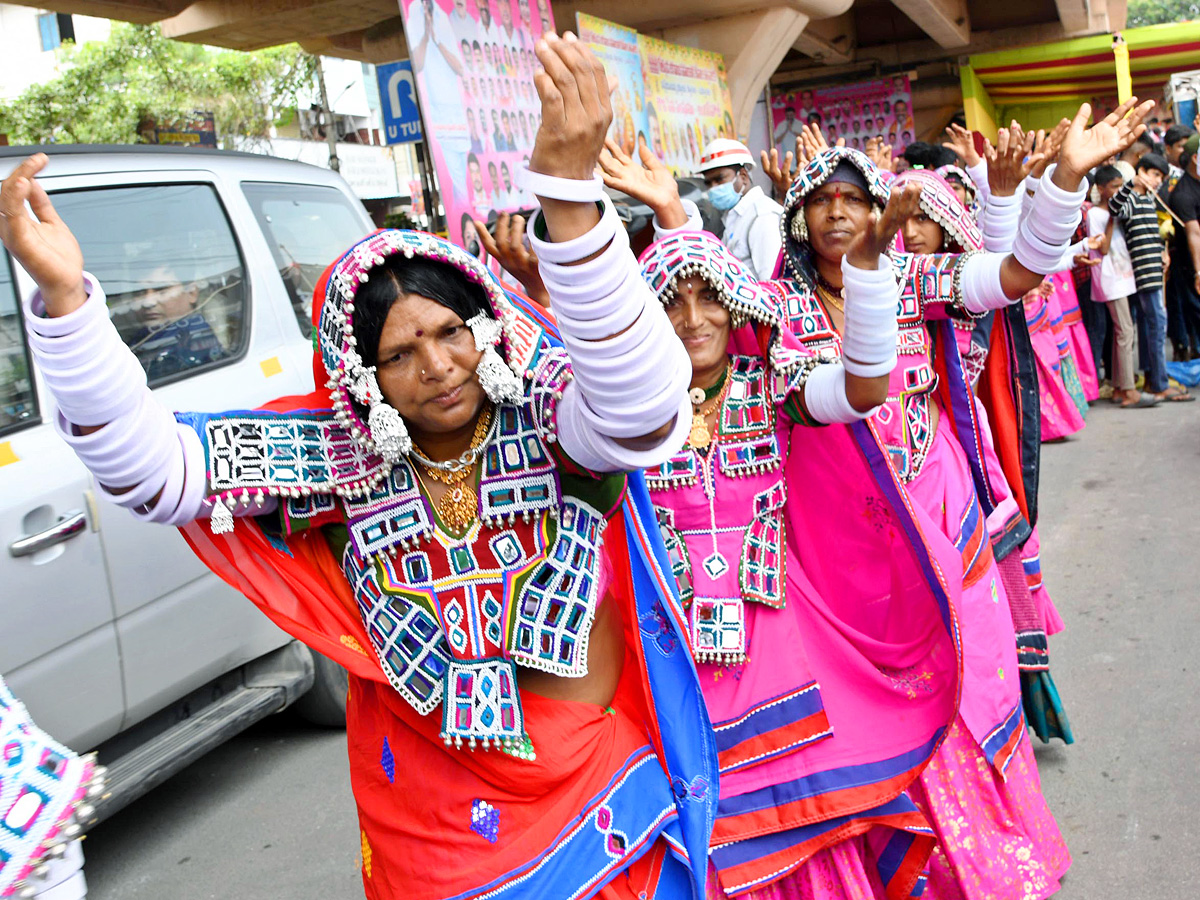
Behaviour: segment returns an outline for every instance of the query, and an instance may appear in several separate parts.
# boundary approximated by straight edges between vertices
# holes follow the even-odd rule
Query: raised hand
[[[646,144],[644,137],[639,136],[637,150],[640,161],[636,161],[610,138],[606,140],[598,161],[606,186],[623,192],[649,206],[657,215],[679,201],[678,185],[670,170],[656,157]]]
[[[1036,178],[1041,178],[1049,165],[1057,161],[1063,140],[1071,124],[1071,120],[1063,118],[1054,129],[1043,137],[1040,131],[1036,147],[1042,158],[1033,167],[1031,174]]]
[[[890,172],[895,170],[895,160],[893,156],[893,146],[885,142],[882,138],[872,137],[867,140],[865,152],[869,159],[879,169]]]
[[[521,283],[528,297],[546,307],[550,305],[549,296],[539,272],[537,255],[524,243],[526,221],[522,216],[500,213],[498,217],[494,237],[483,223],[474,219],[477,232],[486,253],[498,261],[501,266]]]
[[[956,123],[951,123],[946,130],[947,139],[942,146],[955,152],[965,163],[968,169],[980,163],[981,158],[975,147],[972,132]]]
[[[882,213],[873,211],[867,228],[857,235],[845,255],[852,266],[863,269],[873,269],[877,267],[880,256],[886,253],[897,233],[905,221],[920,212],[921,185],[913,181],[902,188],[895,186],[890,191],[888,202]]]
[[[569,32],[562,38],[548,32],[536,45],[535,52],[543,68],[533,76],[541,104],[541,118],[529,164],[531,171],[563,178],[585,180],[593,176],[613,115],[610,96],[610,86],[603,66],[587,46]]]
[[[63,316],[82,306],[87,297],[83,280],[83,256],[77,240],[56,212],[46,192],[35,178],[49,162],[47,155],[38,153],[24,160],[0,186],[0,241],[35,281],[41,290],[47,313],[52,317]],[[27,201],[36,218],[30,217],[26,209]]]
[[[818,124],[806,122],[798,139],[802,142],[804,156],[806,160],[810,160],[830,148]]]
[[[1139,104],[1134,96],[1089,129],[1085,124],[1091,115],[1091,104],[1082,104],[1066,132],[1059,153],[1059,160],[1052,180],[1063,190],[1076,191],[1087,172],[1111,157],[1122,153],[1146,130],[1145,119],[1156,105],[1152,99]]]
[[[784,196],[789,189],[797,171],[794,161],[794,156],[792,152],[788,151],[781,163],[777,149],[773,148],[769,151],[761,151],[761,162],[763,171],[771,180],[779,197]]]
[[[998,129],[997,145],[993,148],[989,143],[985,148],[988,154],[988,178],[991,194],[995,196],[1013,196],[1035,165],[1042,158],[1040,154],[1031,154],[1038,135],[1033,133],[1025,134],[1015,119],[1010,127]]]

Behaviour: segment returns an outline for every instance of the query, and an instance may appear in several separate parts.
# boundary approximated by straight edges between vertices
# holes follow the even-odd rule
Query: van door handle
[[[87,529],[87,517],[83,511],[70,511],[62,516],[53,526],[39,533],[22,537],[10,544],[9,551],[13,557],[22,557],[31,555],[75,537]]]

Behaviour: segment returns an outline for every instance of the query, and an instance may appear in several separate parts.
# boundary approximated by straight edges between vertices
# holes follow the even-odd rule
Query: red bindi
[[[841,200],[842,196],[840,188],[835,186],[834,200],[835,199]]]
[[[415,336],[419,338],[423,336],[424,333],[423,330],[418,329],[415,333]]]

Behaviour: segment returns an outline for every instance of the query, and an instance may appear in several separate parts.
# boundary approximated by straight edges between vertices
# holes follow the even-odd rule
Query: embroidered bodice
[[[780,609],[785,603],[783,506],[788,495],[780,464],[786,456],[788,430],[777,407],[786,394],[787,381],[771,373],[759,357],[732,356],[728,392],[719,412],[715,438],[705,451],[686,445],[671,460],[647,472],[647,479],[683,604],[688,608],[692,641],[698,661],[736,663],[744,658],[749,646],[743,602],[752,601]]]
[[[557,450],[554,429],[556,402],[570,374],[564,351],[549,350],[528,370],[521,402],[497,406],[497,429],[479,461],[477,519],[459,536],[441,527],[409,461],[403,458],[388,471],[377,458],[356,453],[342,426],[330,415],[246,413],[211,418],[206,425],[212,491],[278,494],[285,530],[344,522],[348,539],[341,560],[373,649],[391,686],[422,715],[443,707],[443,736],[447,741],[519,746],[523,733],[515,664],[569,678],[586,675],[588,637],[600,596],[601,541],[606,521],[617,512],[626,487],[624,474],[598,476],[580,472]],[[351,497],[337,496],[330,487],[360,474],[364,486]]]
[[[932,341],[925,326],[927,318],[946,318],[953,309],[953,318],[963,318],[959,280],[962,264],[969,254],[918,255],[893,253],[893,262],[900,286],[898,352],[898,363],[890,376],[887,400],[875,415],[874,422],[898,474],[907,482],[918,476],[934,439],[930,409],[931,395],[937,383],[932,356]],[[795,337],[823,358],[840,358],[842,341],[815,292],[798,279],[784,278],[772,283],[785,309],[785,316]]]

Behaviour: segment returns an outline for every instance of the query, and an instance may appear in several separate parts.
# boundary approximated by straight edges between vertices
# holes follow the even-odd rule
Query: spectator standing
[[[1165,356],[1166,316],[1163,293],[1165,245],[1159,233],[1157,211],[1154,195],[1169,174],[1169,167],[1165,158],[1158,153],[1147,153],[1138,160],[1134,179],[1121,187],[1109,202],[1109,211],[1122,225],[1133,266],[1137,290],[1136,294],[1140,315],[1144,317],[1146,340],[1142,349],[1146,360],[1146,390],[1161,400],[1183,402],[1195,399],[1186,389],[1171,386],[1168,381]]]
[[[1200,148],[1200,135],[1193,134],[1189,137],[1179,158],[1184,173],[1170,195],[1170,207],[1183,225],[1176,223],[1173,247],[1173,264],[1171,268],[1171,281],[1180,306],[1179,321],[1179,338],[1185,352],[1181,358],[1190,359],[1200,355],[1200,259],[1200,177],[1197,167],[1197,152]]]
[[[750,173],[755,164],[748,148],[736,140],[717,137],[706,146],[697,171],[704,178],[707,199],[721,212],[724,224],[723,241],[733,255],[750,270],[756,280],[766,280],[772,278],[782,244],[780,225],[782,207],[765,195],[761,187],[752,185]]]
[[[1134,330],[1127,299],[1137,291],[1132,263],[1121,227],[1108,211],[1108,203],[1123,186],[1124,180],[1116,166],[1106,165],[1096,170],[1095,187],[1100,202],[1087,212],[1089,237],[1101,237],[1100,246],[1091,252],[1102,259],[1092,279],[1092,301],[1106,304],[1113,328],[1112,357],[1108,366],[1108,373],[1113,385],[1113,401],[1125,408],[1153,406],[1157,403],[1156,399],[1135,390],[1133,363]]]
[[[1166,286],[1167,330],[1174,349],[1174,358],[1180,362],[1193,357],[1192,344],[1184,327],[1182,299],[1174,278],[1168,277]],[[1169,203],[1169,196],[1185,173],[1179,162],[1188,140],[1195,133],[1194,129],[1181,124],[1168,127],[1164,137],[1165,156],[1169,164],[1169,175],[1158,192],[1164,206]],[[1170,214],[1161,207],[1158,213],[1160,226],[1172,220]]]

